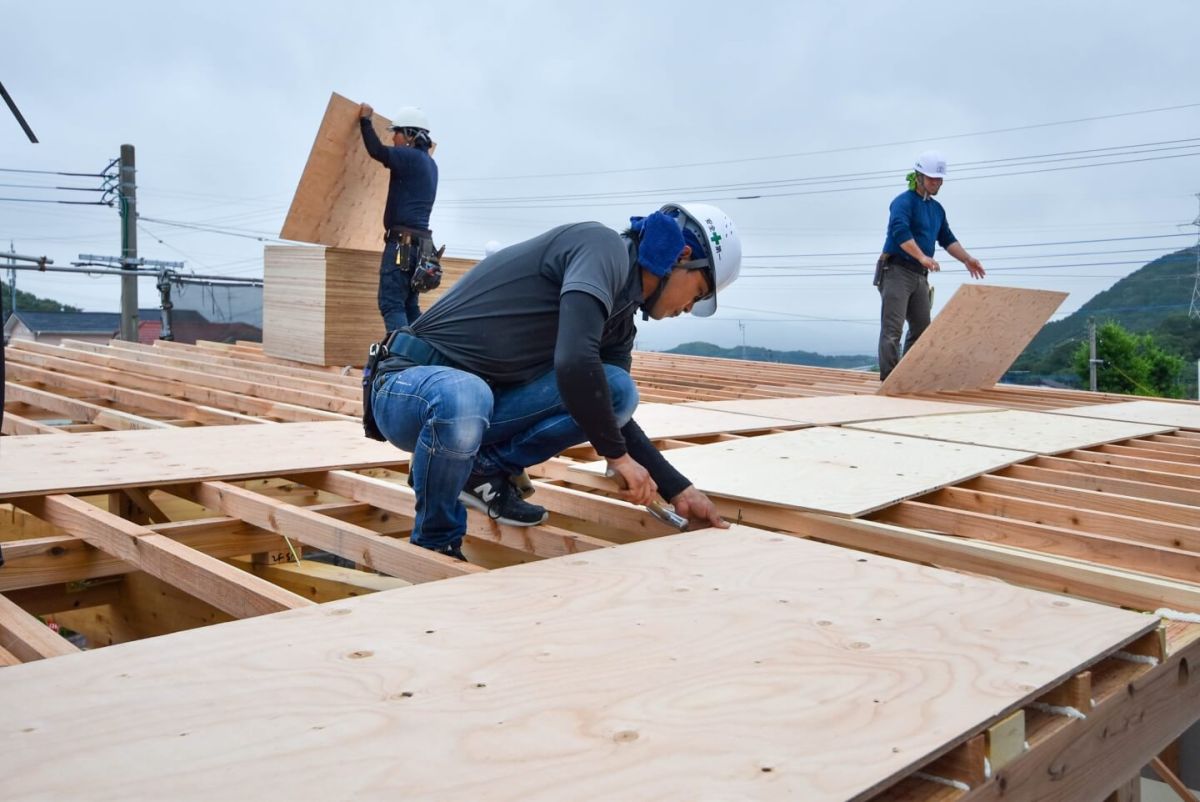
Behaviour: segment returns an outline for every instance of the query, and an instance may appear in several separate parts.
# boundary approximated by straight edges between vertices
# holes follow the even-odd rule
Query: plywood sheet
[[[58,798],[522,800],[647,800],[742,799],[828,802],[863,799],[939,752],[1156,626],[1147,616],[738,526],[732,531],[703,531],[488,572],[4,669],[0,692],[0,770],[7,800]]]
[[[317,422],[265,425],[211,426],[47,436],[36,435],[0,438],[0,498],[170,483],[192,480],[275,475],[325,469],[380,466],[405,462],[408,455],[393,446],[365,438],[360,424],[351,422]]]
[[[776,428],[794,428],[800,424],[784,417],[769,417],[702,408],[697,406],[678,404],[650,403],[638,405],[633,418],[651,439],[686,437]]]
[[[827,425],[899,417],[985,411],[994,408],[981,406],[906,398],[889,397],[874,395],[845,395],[801,398],[780,398],[690,402],[686,406],[746,414],[773,417],[815,425]]]
[[[357,103],[333,92],[280,234],[283,239],[344,248],[381,251],[383,247],[383,215],[390,173],[384,166],[369,157],[362,142]],[[390,121],[376,114],[373,118],[375,130],[385,144],[390,142]]]
[[[735,499],[855,517],[1032,457],[1029,453],[832,427],[816,427],[795,431],[672,450],[667,455],[670,462],[704,492]],[[605,471],[604,461],[580,466],[578,470],[599,475]]]
[[[1136,423],[1070,417],[1030,411],[1006,410],[973,414],[886,420],[852,424],[852,428],[1033,452],[1040,454],[1052,454],[1169,431],[1170,427]]]
[[[1200,403],[1180,403],[1164,401],[1139,400],[1119,403],[1072,407],[1052,411],[1056,414],[1156,424],[1182,428],[1200,430]]]
[[[268,355],[323,366],[353,365],[361,367],[365,360],[369,346],[383,337],[385,331],[377,300],[381,252],[306,246],[266,246],[264,250],[264,352]],[[443,283],[435,290],[420,295],[420,308],[426,310],[475,264],[475,260],[443,258]]]
[[[962,285],[918,341],[910,353],[906,354],[881,386],[880,394],[889,395],[988,388],[994,386],[1066,297],[1067,293],[1051,291],[969,284]]]

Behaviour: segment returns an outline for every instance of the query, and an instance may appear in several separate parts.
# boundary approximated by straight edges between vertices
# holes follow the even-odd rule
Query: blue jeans
[[[395,261],[398,242],[388,242],[383,253],[380,269],[378,293],[378,305],[385,324],[386,331],[394,331],[415,322],[420,313],[417,293],[412,292],[410,282],[412,272],[400,269],[407,266],[397,265]]]
[[[381,432],[394,445],[412,453],[410,471],[416,496],[416,514],[411,543],[436,550],[460,544],[466,528],[466,510],[457,498],[471,475],[491,477],[517,474],[587,440],[584,432],[565,409],[553,370],[528,384],[494,389],[476,375],[446,366],[421,366],[383,375],[376,380],[373,398],[374,417]],[[616,366],[604,365],[616,420],[621,427],[631,419],[639,397],[631,375]]]

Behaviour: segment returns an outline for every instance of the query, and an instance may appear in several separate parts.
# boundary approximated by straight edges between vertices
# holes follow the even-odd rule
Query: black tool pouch
[[[435,251],[431,240],[424,240],[410,278],[410,288],[415,293],[427,292],[436,288],[440,285],[443,274],[440,259],[445,250],[445,246]]]
[[[379,361],[387,357],[388,351],[385,341],[372,344],[369,349],[368,358],[364,366],[362,376],[363,400],[363,424],[365,437],[379,441],[386,441],[386,439],[377,427],[373,412],[373,383],[376,376],[376,368]]]
[[[886,269],[888,262],[888,254],[885,253],[878,258],[876,265],[873,280],[873,285],[877,287],[881,285],[884,270]]]

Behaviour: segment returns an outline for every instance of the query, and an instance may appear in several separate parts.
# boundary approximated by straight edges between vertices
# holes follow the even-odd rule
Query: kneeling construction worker
[[[656,320],[689,312],[702,318],[715,312],[718,292],[735,280],[740,269],[741,243],[731,220],[720,209],[702,204],[669,204],[646,218],[634,218],[623,234],[593,222],[565,225],[487,256],[411,326],[389,336],[367,385],[367,432],[412,453],[409,478],[416,494],[416,514],[411,543],[462,559],[460,547],[466,526],[466,504],[505,524],[530,527],[546,520],[546,509],[525,501],[509,479],[573,446],[588,440],[625,487],[623,499],[648,505],[659,493],[691,522],[726,527],[711,500],[671,466],[632,419],[639,398],[631,373],[636,311]]]
[[[387,332],[397,330],[414,321],[420,313],[417,294],[436,285],[426,273],[425,267],[434,251],[429,222],[438,186],[438,168],[431,155],[435,146],[430,138],[428,121],[420,109],[407,107],[400,110],[392,122],[393,147],[383,146],[372,125],[373,108],[364,102],[360,107],[360,126],[364,145],[369,155],[390,170],[389,185],[383,220],[385,244],[379,276],[378,304]]]

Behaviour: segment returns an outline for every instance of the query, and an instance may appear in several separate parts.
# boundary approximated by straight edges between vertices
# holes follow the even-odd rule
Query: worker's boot
[[[533,526],[544,522],[548,516],[548,512],[542,507],[528,503],[521,499],[519,492],[504,474],[491,477],[483,477],[472,475],[463,491],[459,495],[460,501],[466,506],[486,513],[491,518],[499,523],[517,526]]]

